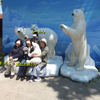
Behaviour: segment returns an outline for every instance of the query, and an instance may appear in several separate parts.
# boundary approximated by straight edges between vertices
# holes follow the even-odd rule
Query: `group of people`
[[[15,75],[16,63],[20,63],[18,62],[25,63],[35,63],[36,66],[19,66],[19,68],[16,79],[17,80],[21,79],[22,82],[25,79],[26,73],[29,67],[30,67],[29,72],[31,76],[30,80],[29,81],[31,82],[36,81],[40,81],[42,76],[43,78],[46,74],[46,66],[48,62],[48,54],[49,50],[47,44],[47,40],[44,38],[41,39],[41,41],[38,37],[38,32],[34,32],[33,37],[32,39],[28,38],[27,40],[26,38],[25,44],[26,42],[26,46],[23,46],[23,41],[21,39],[17,39],[15,42],[15,46],[13,46],[13,49],[12,47],[10,54],[9,52],[9,56],[8,61],[10,61],[14,63],[12,64],[7,65],[6,71],[4,75],[6,77],[10,77],[11,80]]]

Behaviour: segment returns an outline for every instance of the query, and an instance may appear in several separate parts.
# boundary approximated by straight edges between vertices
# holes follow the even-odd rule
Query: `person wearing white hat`
[[[46,66],[48,62],[48,55],[49,49],[47,45],[47,40],[44,38],[43,37],[40,41],[41,49],[41,56],[42,62],[35,67],[34,67],[32,72],[31,73],[32,77],[31,75],[30,83],[31,82],[33,81],[33,76],[37,77],[36,78],[35,80],[34,78],[34,81],[39,81],[42,79],[39,77],[44,77],[46,74]],[[36,57],[34,54],[33,57]]]
[[[44,48],[47,44],[47,40],[44,38],[43,38],[39,41],[41,42],[45,42],[41,44],[43,45],[43,44],[46,45],[41,47]],[[44,43],[45,43],[46,44],[44,44]]]

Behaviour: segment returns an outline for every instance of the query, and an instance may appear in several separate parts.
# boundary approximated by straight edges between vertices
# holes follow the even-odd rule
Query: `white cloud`
[[[46,6],[47,2],[39,2],[39,4],[45,4]]]
[[[52,5],[59,3],[57,2],[51,2],[53,3],[49,3]]]
[[[2,12],[2,8],[0,3],[0,15]]]

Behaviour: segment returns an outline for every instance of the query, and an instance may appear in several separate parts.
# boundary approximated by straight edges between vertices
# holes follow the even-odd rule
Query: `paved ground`
[[[29,83],[29,81],[25,80],[23,82],[19,80],[18,81],[14,80],[17,78],[15,76],[14,79],[6,78],[4,76],[5,69],[1,67],[0,68],[0,100],[100,100],[100,68],[99,71],[98,76],[97,78],[93,80],[88,83],[81,83],[75,82],[67,78],[61,76],[55,77],[51,77],[44,79],[40,82],[37,82]],[[0,61],[3,61],[3,58],[5,54],[2,53],[2,48],[0,45]]]
[[[20,80],[16,81],[16,77],[15,75],[14,79],[6,78],[4,78],[4,74],[5,70],[6,69],[2,68],[0,70],[0,100],[100,100],[100,74],[97,78],[86,84],[87,83],[81,83],[75,82],[67,78],[61,76],[55,77],[51,77],[44,79],[40,82],[36,82],[30,83],[27,80],[21,81]]]

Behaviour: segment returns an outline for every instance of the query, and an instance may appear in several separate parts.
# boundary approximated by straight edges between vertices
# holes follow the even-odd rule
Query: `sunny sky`
[[[0,2],[0,15],[2,13],[1,4]],[[2,0],[0,0],[0,1],[1,1]]]

